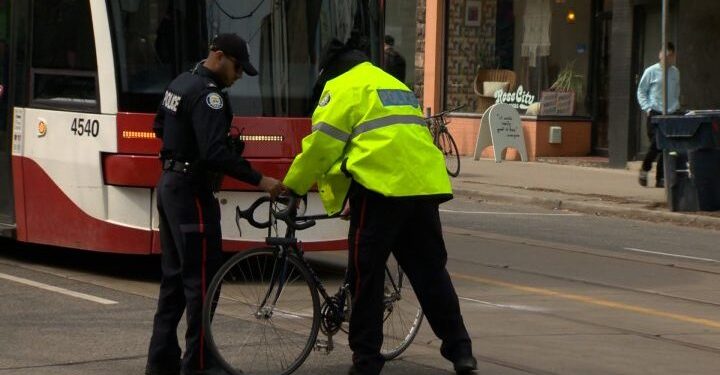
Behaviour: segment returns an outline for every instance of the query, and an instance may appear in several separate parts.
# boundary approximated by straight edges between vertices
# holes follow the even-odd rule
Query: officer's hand
[[[263,176],[260,182],[259,187],[265,191],[270,194],[271,199],[273,200],[282,192],[286,189],[284,185],[278,180],[274,178],[266,176]]]
[[[350,220],[350,215],[351,211],[350,207],[350,203],[351,202],[347,201],[343,209],[340,214],[340,218],[343,220]]]

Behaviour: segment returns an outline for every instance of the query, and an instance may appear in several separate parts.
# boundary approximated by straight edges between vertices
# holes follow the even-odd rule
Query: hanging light
[[[573,9],[569,9],[566,16],[566,20],[568,24],[574,24],[576,21],[576,15]]]

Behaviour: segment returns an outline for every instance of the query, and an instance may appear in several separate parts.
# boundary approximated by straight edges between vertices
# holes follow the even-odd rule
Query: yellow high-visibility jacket
[[[312,133],[302,140],[302,151],[294,160],[283,182],[296,193],[303,195],[317,182],[320,197],[328,214],[334,214],[341,210],[352,179],[364,187],[387,197],[433,197],[448,199],[452,197],[451,184],[447,173],[443,154],[434,144],[415,95],[404,84],[371,63],[367,62],[357,65],[348,71],[326,83],[318,105],[312,116]]]

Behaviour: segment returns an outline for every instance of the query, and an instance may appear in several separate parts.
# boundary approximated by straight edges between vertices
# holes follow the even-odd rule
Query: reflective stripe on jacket
[[[333,214],[341,210],[351,182],[351,178],[366,188],[388,197],[451,197],[452,191],[442,152],[435,146],[415,96],[404,84],[371,63],[365,61],[343,74],[327,82],[320,100],[312,118],[312,133],[302,140],[302,153],[297,155],[284,180],[284,184],[298,194],[305,194],[317,182],[319,193],[327,213]]]

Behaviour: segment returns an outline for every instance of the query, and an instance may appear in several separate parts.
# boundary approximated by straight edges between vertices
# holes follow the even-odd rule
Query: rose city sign
[[[517,109],[521,109],[526,110],[530,104],[532,104],[535,100],[535,95],[530,94],[530,92],[524,90],[521,84],[515,92],[506,92],[502,89],[498,90],[493,94],[496,99],[496,104],[504,103],[508,104]]]

